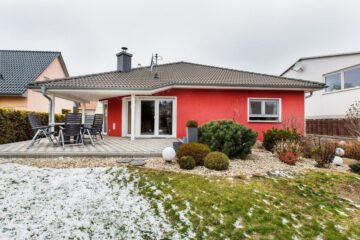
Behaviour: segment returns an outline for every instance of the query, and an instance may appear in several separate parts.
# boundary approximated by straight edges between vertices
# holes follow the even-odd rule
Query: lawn
[[[273,177],[248,179],[203,177],[189,174],[181,174],[142,169],[135,174],[141,176],[138,184],[141,194],[152,200],[155,210],[157,201],[161,201],[169,220],[182,236],[199,239],[360,239],[360,205],[349,199],[345,200],[339,196],[340,193],[359,201],[360,187],[360,176],[353,174],[348,174],[317,172],[313,171],[305,175],[300,175],[293,178]],[[346,191],[346,188],[351,188],[352,192]]]
[[[292,177],[260,177],[246,178],[208,177],[140,168],[114,167],[80,168],[39,168],[10,163],[0,165],[0,239],[360,239],[360,195],[360,176],[348,173],[336,173],[313,171],[306,174]]]

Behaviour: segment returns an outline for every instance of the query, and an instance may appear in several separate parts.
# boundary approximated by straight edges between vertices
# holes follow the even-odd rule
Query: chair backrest
[[[32,129],[42,126],[40,117],[37,115],[29,113],[28,115],[28,119]]]
[[[86,115],[85,118],[85,125],[92,125],[94,121],[95,116],[93,115]]]
[[[93,133],[94,131],[97,132],[101,132],[102,130],[103,125],[103,121],[104,115],[102,114],[95,114],[93,123],[92,128]]]
[[[82,115],[81,113],[70,113],[66,114],[65,118],[64,135],[67,136],[79,136],[80,134],[81,127]]]

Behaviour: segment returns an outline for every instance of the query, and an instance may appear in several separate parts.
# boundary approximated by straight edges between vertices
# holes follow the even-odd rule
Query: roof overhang
[[[50,95],[77,102],[83,102],[98,101],[111,98],[132,95],[132,94],[139,95],[153,95],[165,91],[172,89],[193,89],[230,90],[247,90],[254,91],[258,90],[271,91],[297,91],[312,92],[322,89],[306,88],[286,88],[264,87],[247,87],[225,86],[212,86],[190,85],[173,85],[171,86],[162,87],[154,89],[142,89],[107,89],[85,88],[62,88],[56,87],[46,88],[46,93]],[[41,92],[41,89],[32,87],[32,90],[36,92]]]

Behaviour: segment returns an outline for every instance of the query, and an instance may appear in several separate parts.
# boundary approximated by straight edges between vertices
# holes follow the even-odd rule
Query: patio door
[[[140,105],[140,135],[150,135],[154,136],[155,134],[155,100],[141,100]]]

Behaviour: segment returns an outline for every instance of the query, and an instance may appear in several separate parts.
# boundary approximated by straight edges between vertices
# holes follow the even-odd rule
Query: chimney
[[[122,51],[116,54],[117,58],[117,71],[126,72],[130,72],[131,70],[131,62],[132,54],[128,53],[126,47],[122,47]]]

